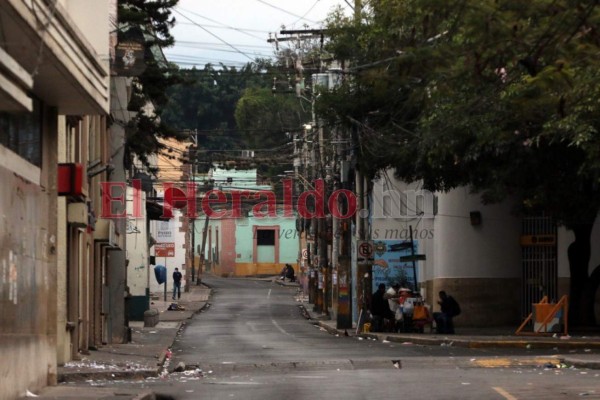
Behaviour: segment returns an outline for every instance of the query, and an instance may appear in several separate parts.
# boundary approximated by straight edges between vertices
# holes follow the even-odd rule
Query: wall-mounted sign
[[[544,235],[525,235],[521,236],[520,241],[521,246],[552,246],[556,245],[556,235],[548,234]]]
[[[155,256],[158,257],[175,257],[175,243],[170,243],[164,242],[166,243],[157,243],[154,245],[155,251]]]
[[[359,241],[357,245],[357,254],[358,252],[357,263],[362,264],[372,263],[374,260],[374,246],[372,241]]]
[[[145,47],[142,43],[135,41],[125,41],[117,44],[115,51],[115,59],[113,65],[114,72],[119,76],[138,76],[142,74],[146,67],[144,59],[145,51]]]

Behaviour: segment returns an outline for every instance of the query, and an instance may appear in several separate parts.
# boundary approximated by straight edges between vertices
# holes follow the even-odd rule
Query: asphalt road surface
[[[172,370],[182,360],[188,369],[183,372],[166,374],[161,378],[127,383],[170,395],[177,399],[286,399],[386,399],[390,398],[413,399],[551,399],[600,398],[600,370],[543,368],[543,362],[534,358],[557,354],[554,350],[496,349],[469,349],[446,346],[419,346],[411,344],[389,343],[330,334],[303,317],[295,297],[297,289],[257,280],[208,278],[204,281],[213,288],[211,306],[191,320],[176,341],[168,368]]]

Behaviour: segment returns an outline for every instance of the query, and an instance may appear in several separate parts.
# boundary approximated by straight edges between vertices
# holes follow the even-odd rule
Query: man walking
[[[178,299],[182,298],[181,297],[181,283],[182,275],[176,267],[173,273],[173,295],[172,299],[176,301],[176,294]]]

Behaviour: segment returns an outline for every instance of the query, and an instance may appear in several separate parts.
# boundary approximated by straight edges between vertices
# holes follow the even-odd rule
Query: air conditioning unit
[[[67,207],[67,220],[68,224],[73,226],[80,227],[87,227],[89,222],[88,207],[86,203],[70,203]]]

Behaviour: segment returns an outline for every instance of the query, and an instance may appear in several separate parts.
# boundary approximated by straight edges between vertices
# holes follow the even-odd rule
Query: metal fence
[[[521,315],[524,320],[532,311],[532,304],[539,302],[543,296],[548,296],[549,301],[553,302],[557,301],[557,266],[556,225],[552,218],[544,216],[523,217],[522,228],[522,292]],[[542,237],[546,239],[546,242],[539,243],[535,242],[532,244],[530,239],[533,237]],[[523,238],[529,239],[529,243],[523,245]],[[553,236],[554,240],[550,240]]]

